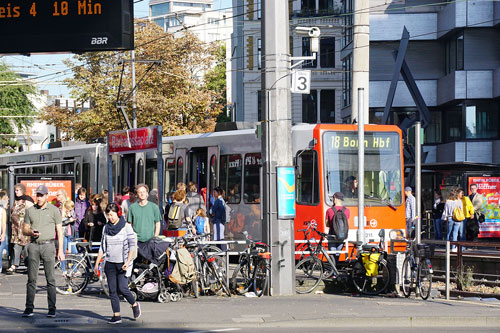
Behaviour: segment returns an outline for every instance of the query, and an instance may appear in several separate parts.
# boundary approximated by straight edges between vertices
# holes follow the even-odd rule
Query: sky
[[[70,97],[70,92],[62,82],[71,72],[60,73],[68,68],[62,63],[64,59],[71,58],[71,54],[36,54],[29,56],[16,55],[10,56],[0,56],[0,61],[4,61],[8,65],[15,71],[34,75],[38,78],[38,90],[49,90],[49,94],[66,97]],[[137,18],[143,18],[148,16],[149,12],[149,0],[134,0],[134,16]],[[224,8],[228,8],[232,6],[232,0],[214,0],[214,9]]]

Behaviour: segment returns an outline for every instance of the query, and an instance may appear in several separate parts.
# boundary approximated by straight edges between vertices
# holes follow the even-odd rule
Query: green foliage
[[[464,270],[462,274],[457,274],[456,278],[459,282],[462,288],[462,290],[466,290],[471,287],[472,287],[474,283],[473,280],[473,271],[472,267],[468,266],[464,266]]]
[[[227,113],[227,98],[226,89],[227,85],[226,80],[226,47],[224,43],[219,43],[214,51],[214,55],[216,59],[216,65],[205,74],[204,78],[205,86],[206,88],[215,92],[218,94],[217,104],[223,107],[223,112],[220,113],[217,119],[217,122],[226,122],[231,120]]]
[[[23,133],[29,129],[33,122],[33,118],[29,116],[35,115],[35,108],[31,100],[36,95],[36,90],[34,86],[28,83],[22,84],[19,82],[20,77],[14,72],[4,63],[0,63],[0,116],[27,116],[29,117],[4,118],[0,118],[0,152],[13,152],[19,145],[10,134],[14,134],[16,129],[18,132]]]

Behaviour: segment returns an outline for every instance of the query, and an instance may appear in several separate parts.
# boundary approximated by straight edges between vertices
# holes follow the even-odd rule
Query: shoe
[[[34,315],[33,310],[33,309],[26,308],[23,313],[22,316],[23,317],[32,317]]]
[[[11,275],[15,273],[16,269],[16,267],[15,266],[11,266],[11,267],[7,269],[6,273],[9,275]]]
[[[141,310],[140,305],[138,302],[136,306],[132,306],[133,313],[134,319],[138,319],[141,315]]]
[[[117,324],[122,323],[121,316],[113,316],[108,322],[108,324]]]
[[[47,317],[51,318],[55,318],[56,316],[56,309],[49,309],[47,316]]]

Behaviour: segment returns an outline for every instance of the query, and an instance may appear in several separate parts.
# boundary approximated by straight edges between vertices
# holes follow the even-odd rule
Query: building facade
[[[299,26],[320,28],[321,32],[319,53],[316,61],[305,61],[300,67],[311,71],[311,94],[292,94],[292,123],[330,123],[341,122],[342,74],[340,57],[341,35],[342,31],[340,13],[341,3],[331,0],[294,0],[289,2],[290,24],[290,56],[310,56],[310,42],[308,37],[298,36],[295,32],[295,27]],[[233,0],[234,30],[232,37],[233,45],[232,55],[233,107],[233,121],[257,122],[261,120],[262,105],[261,86],[261,71],[263,67],[263,40],[261,34],[261,27],[262,11],[261,0]]]
[[[176,37],[184,31],[189,30],[197,36],[204,43],[218,42],[226,44],[226,59],[231,59],[231,35],[233,31],[233,11],[229,8],[224,8],[214,9],[213,0],[150,0],[149,5],[149,19],[162,27],[165,32],[172,33]],[[231,61],[226,60],[226,74],[227,98],[228,104],[231,104]]]

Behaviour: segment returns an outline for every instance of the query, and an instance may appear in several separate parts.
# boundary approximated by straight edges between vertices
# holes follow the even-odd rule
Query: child
[[[68,243],[72,241],[74,232],[74,226],[76,219],[75,211],[74,209],[75,205],[73,201],[69,200],[66,200],[63,205],[61,213],[62,215],[62,223],[64,239],[63,240],[63,250],[66,256],[68,247]],[[76,253],[76,249],[73,245],[70,253]],[[64,272],[65,268],[65,263],[63,260],[61,267]]]
[[[193,220],[194,220],[193,232],[197,235],[209,234],[210,232],[210,228],[207,216],[206,216],[205,212],[202,208],[198,208],[195,215]]]

